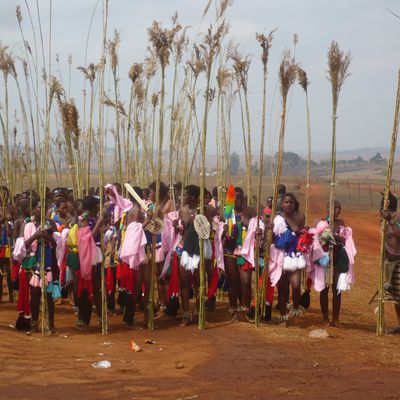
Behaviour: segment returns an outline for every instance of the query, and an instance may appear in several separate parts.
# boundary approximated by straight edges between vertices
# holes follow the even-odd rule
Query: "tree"
[[[379,164],[386,163],[386,159],[382,157],[382,156],[380,152],[377,152],[374,156],[369,159],[369,162]]]
[[[356,159],[356,165],[359,166],[360,166],[360,164],[365,162],[365,160],[360,156],[359,155]]]
[[[231,176],[232,175],[237,175],[240,168],[240,159],[239,155],[235,152],[232,152],[230,156],[230,160],[229,167]]]
[[[285,165],[294,168],[305,164],[305,162],[298,153],[288,151],[283,153],[283,161]],[[275,160],[276,160],[278,156],[276,152],[275,156]]]
[[[259,168],[257,160],[253,165],[252,163],[252,175],[254,176],[258,176],[259,172]]]

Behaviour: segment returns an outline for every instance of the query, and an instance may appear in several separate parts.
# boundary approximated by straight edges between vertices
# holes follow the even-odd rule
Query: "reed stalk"
[[[168,172],[170,193],[170,197],[175,204],[174,198],[173,177],[173,157],[174,153],[173,149],[174,137],[176,121],[176,112],[175,108],[176,98],[176,89],[178,74],[178,66],[181,61],[182,57],[182,53],[186,39],[184,30],[183,35],[179,36],[176,34],[182,29],[178,22],[178,17],[176,13],[172,18],[173,26],[172,30],[175,31],[170,50],[173,56],[174,62],[174,69],[172,89],[171,111],[170,116],[169,148],[169,159]]]
[[[165,73],[167,65],[169,64],[170,50],[175,33],[174,29],[170,30],[162,28],[160,23],[154,20],[152,26],[148,30],[149,39],[153,47],[154,52],[160,65],[161,77],[160,103],[159,114],[159,135],[157,160],[156,191],[156,197],[153,211],[156,216],[158,212],[158,207],[160,200],[161,168],[162,170],[162,154],[164,131],[164,118],[165,96]],[[156,250],[156,235],[153,235],[152,240],[151,269],[151,279],[149,299],[148,310],[148,329],[153,330],[154,328],[154,311],[155,299],[154,282],[156,270],[155,254]]]
[[[288,93],[296,78],[297,66],[292,58],[289,50],[286,50],[283,55],[283,59],[280,65],[279,76],[282,107],[280,122],[280,131],[279,138],[278,155],[274,181],[273,203],[272,206],[271,220],[273,221],[275,217],[278,193],[278,188],[280,181],[282,171],[284,147],[284,139],[286,123],[287,101]],[[268,277],[269,270],[268,265],[269,265],[270,247],[272,243],[272,230],[268,230],[264,252],[264,263],[265,265],[262,276],[262,280],[264,288],[262,290],[261,299],[265,299],[265,283]],[[263,301],[261,305],[261,314],[265,316],[265,302]]]
[[[252,160],[251,139],[250,112],[248,102],[248,73],[250,65],[250,56],[243,57],[235,48],[230,56],[234,62],[233,67],[237,78],[239,93],[239,97],[241,108],[244,147],[246,156],[245,158],[246,164],[246,193],[249,205],[253,203],[252,177],[251,164]],[[241,91],[243,91],[243,100],[242,98]],[[243,112],[243,107],[244,109],[244,115]]]
[[[90,185],[91,165],[91,158],[93,135],[93,125],[94,103],[95,92],[94,89],[94,85],[96,78],[97,66],[92,63],[87,67],[77,67],[83,74],[85,79],[89,81],[90,85],[90,94],[89,117],[89,125],[87,129],[86,138],[86,171],[85,184],[86,196],[88,193]]]
[[[103,190],[105,183],[104,171],[105,143],[104,111],[105,96],[104,93],[105,69],[107,40],[108,19],[109,0],[103,0],[103,32],[101,56],[101,60],[99,64],[99,107],[98,116],[99,120],[98,129],[99,133],[98,154],[99,180],[100,186],[100,209],[103,210],[103,202],[104,198],[103,194]],[[101,235],[101,244],[103,256],[103,260],[101,264],[101,287],[102,309],[101,317],[102,333],[104,335],[108,334],[107,303],[105,281],[105,268],[103,243],[103,232]]]
[[[10,53],[7,51],[8,47],[7,46],[3,47],[0,43],[0,69],[3,73],[4,87],[4,107],[5,117],[3,133],[4,145],[3,149],[5,161],[5,169],[6,185],[10,191],[10,198],[12,201],[13,195],[13,186],[11,168],[10,150],[10,146],[9,107],[9,100],[8,79],[9,75],[15,70],[15,66],[14,61]]]
[[[263,84],[262,107],[262,115],[260,141],[259,164],[259,170],[257,186],[257,202],[256,206],[257,214],[257,229],[260,227],[260,218],[262,213],[261,206],[262,183],[263,177],[264,155],[264,147],[266,127],[266,88],[268,72],[268,67],[269,51],[272,44],[273,35],[273,31],[267,36],[260,34],[256,34],[256,38],[262,49],[261,59],[263,66]],[[260,276],[260,265],[259,261],[260,255],[260,238],[258,234],[256,237],[255,260],[256,277],[255,294],[255,326],[258,327],[260,322],[260,310],[261,302],[265,303],[265,297],[260,296],[259,280]],[[269,268],[265,264],[264,269]]]
[[[309,81],[306,73],[303,69],[299,67],[297,73],[298,71],[298,81],[300,85],[303,89],[305,93],[306,101],[306,112],[307,134],[307,146],[308,150],[307,159],[306,189],[305,204],[305,225],[309,227],[309,209],[310,189],[311,167],[311,128],[309,107],[308,94],[308,89]],[[305,290],[306,286],[307,273],[305,269],[303,269],[302,274],[301,286],[303,291]]]
[[[109,40],[107,45],[107,49],[110,57],[114,89],[114,100],[116,105],[119,104],[119,98],[118,75],[117,76],[118,68],[118,62],[119,62],[117,50],[120,43],[120,35],[117,30],[114,30],[114,36],[113,40]],[[115,111],[115,135],[117,155],[117,178],[119,183],[122,184],[123,179],[122,166],[122,152],[121,148],[120,125],[120,114],[116,106]]]
[[[201,138],[201,152],[200,187],[200,213],[204,215],[205,176],[206,170],[205,166],[208,118],[210,104],[214,93],[210,90],[211,82],[211,74],[214,61],[220,51],[222,38],[224,37],[228,30],[225,20],[223,20],[216,25],[215,32],[212,26],[207,30],[202,48],[206,67],[206,87]],[[200,276],[199,301],[199,315],[198,328],[204,331],[206,323],[205,300],[206,283],[204,251],[204,240],[200,238],[200,264],[199,268]],[[221,10],[217,13],[222,16]]]
[[[306,112],[307,134],[307,150],[308,148],[307,157],[307,165],[306,186],[305,209],[305,225],[308,226],[309,222],[309,207],[310,189],[311,167],[311,128],[309,107],[308,88],[310,82],[309,81],[306,73],[303,69],[299,67],[297,73],[298,71],[298,81],[300,85],[303,89],[305,93],[306,101]]]
[[[346,79],[349,75],[349,67],[351,60],[351,55],[349,51],[346,55],[341,51],[338,44],[333,41],[328,52],[328,78],[331,82],[332,102],[332,133],[331,156],[331,184],[329,204],[329,218],[330,228],[334,230],[334,209],[336,180],[336,135],[337,111],[339,95],[342,87]],[[333,285],[333,245],[330,243],[330,263],[326,272],[326,285]]]

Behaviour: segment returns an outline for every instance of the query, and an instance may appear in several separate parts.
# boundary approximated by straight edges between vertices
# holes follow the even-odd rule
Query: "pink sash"
[[[89,226],[79,228],[77,233],[79,253],[80,268],[81,278],[84,280],[91,280],[92,267],[96,259],[96,246],[92,234],[91,230]]]

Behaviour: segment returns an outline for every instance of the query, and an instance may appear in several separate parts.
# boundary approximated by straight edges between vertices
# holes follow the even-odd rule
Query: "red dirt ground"
[[[228,324],[227,301],[219,303],[217,310],[207,316],[208,322],[207,329],[201,333],[195,325],[179,328],[179,320],[163,317],[157,321],[158,329],[152,332],[145,330],[126,331],[120,317],[110,317],[110,334],[104,337],[95,325],[86,333],[77,332],[73,326],[75,318],[70,306],[57,306],[56,321],[60,336],[44,337],[38,333],[31,336],[16,331],[8,325],[15,325],[16,315],[15,305],[7,304],[0,305],[0,399],[14,400],[37,399],[67,400],[74,399],[243,399],[399,399],[400,337],[390,336],[376,337],[374,305],[367,305],[376,288],[379,245],[379,217],[376,211],[356,211],[343,209],[343,217],[348,225],[353,227],[358,253],[356,265],[357,283],[351,291],[342,295],[341,329],[327,328],[330,337],[326,339],[312,339],[308,337],[309,331],[320,327],[321,319],[317,292],[313,292],[311,308],[296,324],[285,329],[277,327],[277,317],[257,329],[248,323]],[[321,187],[314,186],[312,193],[313,219],[324,215],[325,202]],[[91,363],[108,359],[112,364],[111,368],[102,370],[92,368]],[[392,305],[386,305],[388,326],[394,326],[395,320]],[[132,338],[144,349],[136,354],[129,351],[129,343]],[[146,338],[154,339],[157,344],[144,344]],[[175,361],[181,361],[184,367],[177,370]]]

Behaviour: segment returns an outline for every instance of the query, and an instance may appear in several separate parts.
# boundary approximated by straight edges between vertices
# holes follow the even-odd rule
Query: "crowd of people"
[[[266,277],[265,304],[265,320],[270,322],[274,306],[279,310],[279,324],[283,326],[296,321],[310,305],[310,294],[312,286],[319,295],[323,324],[338,326],[342,291],[349,290],[354,283],[354,259],[356,252],[351,230],[340,217],[341,207],[339,202],[334,202],[334,222],[329,223],[329,204],[326,213],[313,226],[305,226],[305,217],[294,194],[286,192],[285,186],[280,184],[275,216],[271,218],[273,198],[269,196],[260,212],[248,204],[242,187],[227,187],[232,203],[218,198],[218,190],[205,191],[204,204],[200,205],[200,188],[194,184],[184,187],[178,182],[170,187],[152,182],[147,188],[129,187],[125,194],[120,184],[107,184],[103,190],[90,189],[89,194],[81,199],[75,199],[71,190],[60,187],[48,192],[44,205],[35,191],[27,191],[10,198],[8,188],[0,187],[1,236],[0,241],[0,299],[3,300],[3,287],[8,286],[8,301],[16,302],[18,311],[17,328],[28,331],[37,331],[41,303],[42,277],[45,283],[50,332],[56,333],[56,304],[62,301],[71,304],[71,316],[76,315],[75,325],[78,330],[88,330],[94,311],[99,324],[101,320],[102,286],[106,289],[107,311],[121,316],[128,329],[141,322],[147,327],[152,277],[152,262],[155,262],[156,316],[164,315],[179,318],[181,327],[190,324],[196,318],[199,305],[200,262],[203,251],[207,286],[206,312],[215,311],[218,290],[227,292],[229,301],[229,319],[232,323],[242,320],[254,323],[255,307],[255,285],[262,284],[253,280],[254,269],[260,268],[260,276]],[[397,200],[391,195],[389,210],[381,214],[389,223],[385,290],[396,300],[400,301],[400,220],[396,213]],[[263,260],[270,230],[273,238],[268,252],[268,264]],[[332,317],[329,312],[329,290],[332,294]],[[46,217],[44,225],[40,223],[43,206]],[[400,310],[397,304],[396,309],[400,324]],[[143,311],[143,317],[138,318],[137,310]]]

